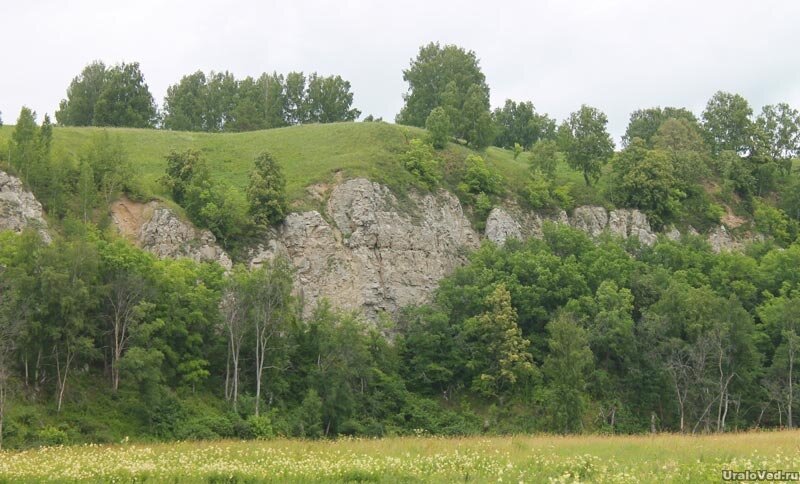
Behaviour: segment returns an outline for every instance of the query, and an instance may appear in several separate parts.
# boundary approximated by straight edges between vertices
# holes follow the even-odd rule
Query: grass
[[[96,445],[42,448],[28,451],[0,453],[0,482],[86,481],[255,482],[339,482],[346,481],[401,482],[666,482],[684,483],[721,481],[722,469],[800,471],[800,431],[782,431],[699,436],[662,435],[609,437],[605,436],[533,436],[446,438],[409,437],[376,440],[362,439],[319,441],[278,440],[254,442],[221,441],[162,444],[127,444],[103,446]]]
[[[168,198],[158,181],[166,166],[165,156],[173,150],[197,149],[205,153],[214,177],[241,189],[245,188],[254,157],[262,151],[270,151],[282,165],[287,179],[287,195],[297,208],[306,206],[301,202],[309,198],[306,187],[316,183],[331,183],[339,173],[342,178],[365,177],[383,183],[400,192],[415,182],[402,167],[400,161],[410,138],[424,135],[424,130],[385,123],[335,123],[320,125],[307,125],[243,133],[204,133],[125,128],[60,127],[54,129],[53,156],[76,159],[98,134],[105,129],[120,141],[138,171],[145,192]],[[491,147],[482,153],[490,167],[502,176],[509,195],[523,193],[528,173],[528,156],[525,152],[515,160],[512,151]],[[573,185],[573,195],[579,203],[597,202],[600,198],[598,188],[585,186],[581,175],[562,164],[557,169],[557,183]],[[451,143],[441,155],[445,160],[461,160],[473,151]],[[0,126],[0,147],[4,147],[11,136],[15,126]],[[453,191],[456,186],[445,186]]]
[[[391,166],[404,150],[406,142],[404,131],[412,135],[418,135],[423,131],[412,128],[404,128],[384,123],[337,123],[324,125],[308,125],[241,133],[202,133],[123,128],[106,128],[110,134],[120,140],[134,165],[138,169],[145,187],[155,194],[163,194],[157,180],[163,175],[166,165],[165,156],[174,150],[198,149],[204,153],[215,177],[241,189],[246,186],[248,174],[253,165],[253,158],[262,151],[270,151],[284,167],[289,197],[294,200],[303,198],[306,186],[319,182],[330,181],[337,171],[346,177],[364,176],[380,180],[392,174]],[[87,127],[55,127],[53,155],[76,158],[80,153],[102,129]],[[4,146],[13,131],[14,126],[5,126],[0,129],[0,146]]]

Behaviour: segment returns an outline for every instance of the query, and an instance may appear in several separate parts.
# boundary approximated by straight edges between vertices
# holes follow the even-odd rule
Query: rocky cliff
[[[467,253],[478,246],[479,237],[465,217],[458,199],[444,191],[426,195],[410,194],[407,200],[400,200],[385,187],[364,179],[353,179],[335,186],[330,192],[324,215],[316,211],[290,214],[283,225],[273,232],[269,240],[252,251],[250,265],[256,266],[277,254],[283,254],[291,260],[296,268],[296,287],[298,295],[303,299],[306,312],[311,311],[319,299],[328,298],[339,308],[361,310],[371,319],[384,311],[391,313],[403,306],[427,300],[440,279],[465,262]]]
[[[393,313],[403,306],[428,300],[440,280],[466,261],[467,254],[478,246],[481,237],[470,225],[457,198],[445,191],[429,194],[410,194],[401,199],[384,186],[364,179],[353,179],[315,188],[315,196],[324,201],[324,210],[290,214],[281,226],[271,231],[264,242],[251,250],[247,262],[254,267],[279,254],[289,257],[295,267],[296,291],[307,315],[321,298],[326,298],[339,308],[360,311],[372,319],[382,312]],[[208,231],[197,229],[177,215],[175,211],[161,202],[137,203],[123,197],[111,206],[112,217],[121,234],[143,248],[161,257],[186,257],[199,261],[216,261],[228,270],[232,261]],[[607,232],[624,238],[637,237],[645,244],[653,244],[658,238],[642,212],[627,209],[607,210],[601,207],[585,206],[576,208],[570,216],[564,211],[545,216],[509,204],[492,210],[486,222],[485,238],[501,245],[510,238],[541,237],[543,224],[548,221],[570,225],[594,236]],[[0,171],[0,229],[21,230],[26,227],[37,228],[46,239],[50,239],[40,205],[30,192],[25,191],[20,180]],[[706,236],[714,251],[739,249],[748,241],[735,239],[721,224]],[[672,227],[664,235],[675,240],[682,235]]]
[[[231,259],[218,245],[213,234],[207,230],[200,230],[183,220],[171,209],[153,200],[145,204],[132,201],[124,197],[112,204],[111,211],[112,219],[121,234],[142,248],[162,258],[173,258],[184,257],[199,261],[216,261],[226,269],[230,269],[232,265]]]
[[[43,212],[42,206],[30,191],[25,190],[21,180],[0,170],[0,230],[11,230],[19,232],[28,227],[37,230],[45,241],[49,243],[51,238]]]

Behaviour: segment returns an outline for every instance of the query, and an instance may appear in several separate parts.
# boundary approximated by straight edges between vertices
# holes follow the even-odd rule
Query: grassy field
[[[723,469],[738,470],[800,471],[800,431],[733,434],[695,437],[672,435],[619,437],[585,436],[563,437],[537,436],[450,438],[396,438],[377,440],[302,441],[280,440],[257,442],[188,442],[173,444],[55,447],[10,453],[0,453],[0,482],[84,481],[125,482],[135,481],[172,482],[329,482],[356,481],[381,482],[582,482],[720,482]]]
[[[147,192],[162,196],[166,195],[156,180],[163,175],[166,164],[165,157],[173,150],[197,149],[204,153],[215,177],[243,190],[255,156],[262,151],[270,151],[284,167],[289,198],[295,202],[307,197],[305,186],[333,181],[337,172],[344,178],[363,176],[400,190],[411,181],[410,175],[401,168],[400,159],[407,148],[407,140],[424,134],[423,130],[386,123],[336,123],[320,125],[307,125],[243,133],[207,133],[166,131],[146,129],[55,127],[53,151],[55,157],[76,159],[94,137],[106,129],[112,136],[119,139],[139,173],[143,187]],[[482,153],[490,167],[502,176],[509,193],[520,193],[525,184],[528,171],[527,153],[514,160],[511,151],[490,147]],[[597,198],[595,190],[585,188],[580,174],[563,165],[558,168],[558,182],[573,184],[579,201],[588,203]],[[446,160],[461,160],[472,151],[452,143],[441,155]],[[0,128],[0,147],[5,147],[15,127],[7,125]]]

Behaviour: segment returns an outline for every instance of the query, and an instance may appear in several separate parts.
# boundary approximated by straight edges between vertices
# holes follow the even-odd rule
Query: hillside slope
[[[165,157],[173,150],[198,149],[204,154],[215,177],[241,189],[245,188],[254,157],[262,151],[270,151],[283,167],[287,180],[287,189],[290,200],[297,201],[307,198],[306,187],[316,183],[331,182],[338,171],[345,178],[365,177],[396,188],[409,184],[411,179],[398,163],[407,146],[408,139],[424,135],[424,130],[380,122],[370,123],[338,123],[319,125],[308,125],[241,133],[204,133],[124,128],[58,127],[54,129],[53,156],[77,158],[94,136],[106,131],[119,140],[140,174],[144,188],[152,194],[167,197],[166,193],[158,182],[166,167]],[[515,160],[509,151],[490,147],[484,154],[490,167],[497,172],[514,188],[527,172],[527,162],[522,159]],[[470,150],[452,144],[443,154],[446,159],[463,158]],[[15,126],[2,126],[0,130],[0,146],[6,146]]]

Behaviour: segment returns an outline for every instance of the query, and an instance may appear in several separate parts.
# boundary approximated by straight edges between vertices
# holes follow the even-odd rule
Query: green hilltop
[[[166,166],[166,157],[171,151],[198,150],[203,153],[215,178],[243,190],[246,186],[255,155],[267,150],[278,160],[287,178],[287,195],[295,207],[302,207],[308,194],[305,188],[312,184],[332,182],[338,172],[342,178],[366,177],[400,191],[415,183],[412,176],[402,167],[401,159],[408,148],[409,140],[426,135],[422,129],[380,122],[314,124],[238,133],[183,132],[151,129],[79,127],[54,127],[53,156],[77,160],[82,150],[99,134],[106,131],[119,140],[141,179],[142,188],[150,195],[169,198],[169,194],[159,183]],[[491,170],[502,177],[508,195],[521,192],[527,179],[528,169],[527,153],[515,159],[511,151],[491,146],[481,153]],[[474,151],[461,145],[451,143],[440,153],[445,171]],[[561,164],[558,170],[559,182],[572,182],[574,186],[585,192],[580,174]],[[0,126],[0,146],[5,146],[14,130],[14,125]],[[455,189],[456,180],[444,176],[444,188]]]

